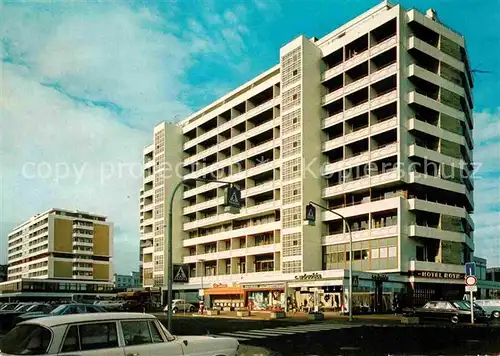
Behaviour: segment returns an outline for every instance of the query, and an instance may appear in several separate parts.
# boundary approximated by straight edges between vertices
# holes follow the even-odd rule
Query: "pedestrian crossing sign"
[[[189,282],[189,265],[185,264],[174,264],[173,269],[173,276],[174,274],[173,282],[178,283],[185,283]]]
[[[226,210],[229,212],[234,213],[238,213],[240,212],[241,204],[241,190],[234,186],[230,186],[226,188],[225,201]]]

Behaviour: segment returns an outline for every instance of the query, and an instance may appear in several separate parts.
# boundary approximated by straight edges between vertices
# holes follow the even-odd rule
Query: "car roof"
[[[123,320],[126,319],[156,319],[156,317],[150,314],[140,313],[115,313],[108,312],[104,313],[90,313],[76,314],[57,316],[44,317],[26,321],[18,325],[27,324],[35,324],[50,327],[64,324],[97,321]]]

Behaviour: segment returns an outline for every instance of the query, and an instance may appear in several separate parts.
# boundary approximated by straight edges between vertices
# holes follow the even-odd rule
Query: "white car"
[[[173,299],[172,302],[173,312],[175,313],[180,311],[187,312],[194,312],[197,308],[192,304],[182,299]],[[164,309],[165,312],[169,310],[168,305],[166,305]]]
[[[126,356],[130,355],[143,356],[236,356],[240,345],[236,339],[207,336],[172,336],[160,322],[152,315],[140,313],[91,313],[39,318],[21,323],[9,332],[0,342],[0,356],[21,355],[33,355],[100,356]]]

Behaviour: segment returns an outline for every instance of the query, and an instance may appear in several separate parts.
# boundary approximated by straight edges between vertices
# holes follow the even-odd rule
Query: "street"
[[[471,353],[476,354],[491,354],[500,352],[500,324],[470,326],[466,324],[456,325],[443,324],[403,325],[392,322],[376,321],[355,321],[351,323],[344,320],[330,320],[322,322],[312,322],[293,320],[272,321],[268,320],[250,320],[176,316],[173,321],[173,333],[180,336],[186,334],[211,334],[211,335],[237,338],[241,345],[240,355],[284,355],[289,356],[324,355],[406,354],[446,354],[451,355]]]

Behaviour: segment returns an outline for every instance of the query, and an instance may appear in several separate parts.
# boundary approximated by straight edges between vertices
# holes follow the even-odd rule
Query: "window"
[[[79,329],[81,348],[82,351],[89,350],[97,350],[101,349],[118,347],[117,332],[115,323],[94,323],[96,324],[80,325]]]
[[[152,344],[152,338],[149,330],[147,321],[128,321],[126,322],[121,322],[121,325],[126,346],[138,345],[147,344]]]
[[[6,335],[2,340],[2,352],[6,354],[19,355],[40,355],[46,353],[52,337],[51,332],[46,328],[36,325],[20,325],[15,328]]]
[[[78,329],[76,325],[70,327],[66,335],[63,345],[62,344],[61,352],[70,352],[79,351],[79,344]]]
[[[164,342],[164,341],[155,323],[156,322],[151,321],[147,324],[149,324],[150,331],[152,338],[152,342],[155,343],[160,343]]]

